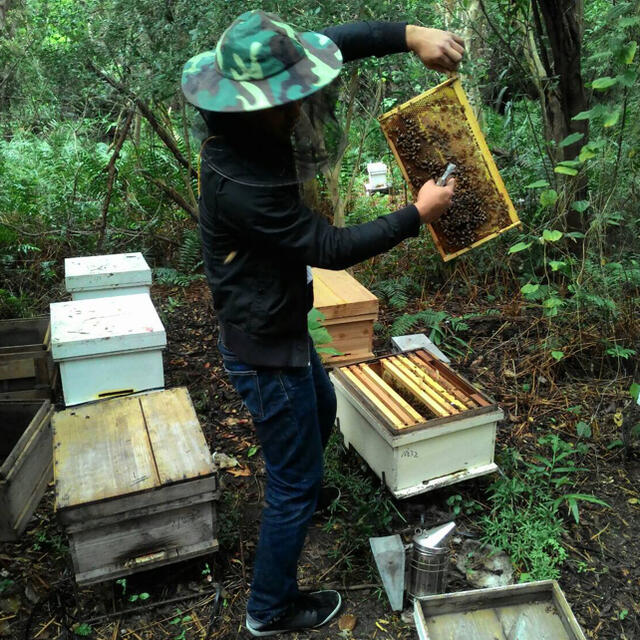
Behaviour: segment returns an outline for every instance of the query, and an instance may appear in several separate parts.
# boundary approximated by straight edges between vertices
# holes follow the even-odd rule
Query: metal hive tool
[[[445,262],[520,224],[519,219],[458,78],[451,78],[445,82],[384,114],[380,119],[382,129],[415,198],[423,183],[430,179],[438,180],[449,163],[456,163],[456,191],[452,208],[435,223],[428,226],[434,241]]]

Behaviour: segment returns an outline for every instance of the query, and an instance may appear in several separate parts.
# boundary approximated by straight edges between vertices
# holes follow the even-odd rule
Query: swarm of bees
[[[449,161],[458,166],[454,174],[456,185],[452,206],[433,226],[445,249],[450,253],[469,246],[485,235],[490,211],[501,211],[506,207],[481,173],[463,144],[463,135],[460,129],[447,130],[444,126],[431,122],[423,129],[414,116],[405,111],[398,114],[390,124],[388,130],[415,193],[429,178],[438,181]],[[449,105],[439,105],[441,111],[449,111]]]

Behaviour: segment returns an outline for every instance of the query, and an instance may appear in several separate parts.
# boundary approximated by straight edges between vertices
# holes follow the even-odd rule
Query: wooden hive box
[[[378,317],[378,299],[352,276],[347,271],[336,271],[313,268],[314,286],[314,307],[324,315],[323,324],[332,337],[332,343],[328,345],[339,351],[341,355],[322,354],[323,361],[327,364],[337,366],[373,357],[373,326]]]
[[[132,253],[69,258],[65,259],[65,285],[73,300],[136,294],[149,294],[152,278],[149,266],[140,252]]]
[[[0,541],[17,540],[23,532],[42,497],[51,478],[52,468],[52,446],[50,420],[53,411],[49,400],[43,401],[0,401]]]
[[[186,388],[176,388],[97,402],[57,413],[53,418],[54,472],[57,514],[68,535],[76,579],[79,584],[93,583],[216,551],[216,479],[210,453]]]
[[[430,179],[439,180],[449,162],[456,163],[456,188],[452,208],[435,223],[428,225],[434,242],[444,260],[447,261],[519,225],[520,221],[459,79],[454,77],[382,115],[380,120],[383,131],[415,199],[420,187]]]
[[[59,362],[65,403],[68,407],[80,403],[164,387],[162,350],[166,345],[166,332],[149,296],[145,294],[130,295],[81,300],[51,304],[51,320],[52,352],[54,360]]]
[[[503,412],[495,403],[446,365],[422,349],[410,353],[381,357],[368,362],[334,369],[331,375],[338,401],[338,424],[347,446],[353,446],[397,498],[405,498],[461,481],[496,471],[494,460],[495,439],[497,422],[503,418]]]
[[[50,324],[48,316],[28,319],[0,320],[0,400],[39,400],[50,399],[55,382],[56,370],[51,357],[50,344]]]
[[[536,582],[429,596],[414,601],[414,617],[419,639],[435,640],[586,640],[584,635],[561,589],[555,579]]]

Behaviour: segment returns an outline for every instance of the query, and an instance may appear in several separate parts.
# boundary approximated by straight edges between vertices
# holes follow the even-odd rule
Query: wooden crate
[[[586,640],[584,635],[556,580],[548,580],[508,586],[429,596],[414,601],[414,616],[419,639],[435,640]]]
[[[55,414],[53,418],[54,468],[57,514],[69,536],[71,554],[77,582],[86,584],[114,578],[145,569],[213,552],[219,547],[216,537],[216,478],[209,451],[186,388],[178,388],[101,401]]]
[[[497,421],[503,418],[503,413],[493,401],[446,365],[422,349],[410,353],[383,357],[366,362],[334,369],[331,375],[338,400],[338,422],[346,444],[354,447],[397,498],[405,498],[437,488],[496,471],[494,460],[495,438]]]
[[[18,402],[0,401],[0,426],[2,424],[0,442],[0,541],[17,540],[23,532],[45,491],[52,474],[52,447],[50,422],[52,411],[50,402],[46,400],[34,402],[22,401]]]
[[[164,387],[164,378],[162,350],[166,345],[166,332],[149,296],[144,293],[111,297],[79,300],[51,304],[52,356],[59,363],[65,402],[67,406]]]
[[[42,400],[51,398],[52,390],[55,385],[56,369],[51,358],[50,343],[50,324],[48,316],[28,319],[0,320],[0,400]]]
[[[380,117],[382,129],[415,198],[420,187],[428,180],[441,178],[449,161],[458,165],[454,175],[457,179],[453,208],[434,224],[428,225],[434,242],[444,260],[447,261],[519,225],[520,221],[458,77],[454,77],[386,113]],[[468,223],[463,220],[466,215],[470,216]]]
[[[324,316],[323,324],[333,339],[329,346],[339,351],[341,355],[322,354],[323,361],[332,366],[339,366],[373,357],[373,326],[378,317],[378,299],[346,271],[335,271],[313,268],[314,284],[314,305]]]

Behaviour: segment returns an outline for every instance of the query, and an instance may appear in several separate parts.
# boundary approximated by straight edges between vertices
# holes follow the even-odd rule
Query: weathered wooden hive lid
[[[72,301],[51,304],[51,336],[52,354],[55,361],[74,359],[112,353],[163,348],[166,344],[166,335],[165,330],[149,296],[145,294],[130,295]]]
[[[158,489],[164,486],[213,475],[214,469],[210,452],[187,390],[182,387],[102,401],[68,409],[53,416],[54,472],[56,491],[56,509],[64,509]]]
[[[122,287],[151,285],[151,271],[141,252],[130,253],[95,256],[77,257],[65,259],[65,285],[68,292],[82,291]]]

